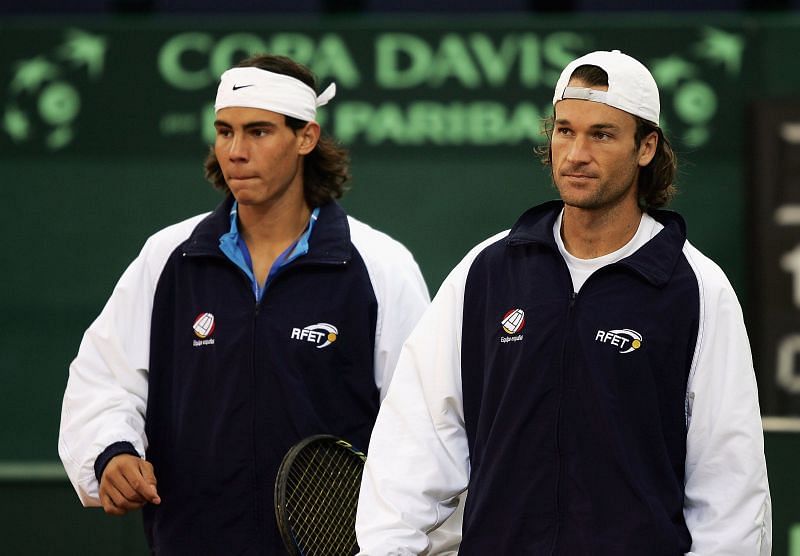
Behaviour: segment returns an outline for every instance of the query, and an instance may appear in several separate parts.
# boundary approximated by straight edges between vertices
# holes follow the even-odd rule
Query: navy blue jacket
[[[229,230],[230,197],[207,217],[167,229],[146,245],[140,260],[121,282],[154,281],[149,336],[144,439],[127,438],[124,429],[93,463],[98,478],[109,459],[120,452],[139,453],[146,444],[146,457],[154,466],[162,504],[144,506],[144,522],[151,550],[157,554],[283,554],[273,507],[274,480],[282,457],[293,444],[312,434],[329,433],[342,437],[366,451],[378,407],[403,341],[427,303],[427,292],[416,264],[402,245],[350,217],[334,202],[322,207],[310,238],[308,253],[285,266],[271,281],[258,305],[246,274],[220,251],[219,238]],[[74,364],[80,371],[91,366],[87,346]],[[137,295],[147,297],[145,286]]]
[[[650,213],[661,225],[644,232],[617,261],[596,268],[574,295],[572,277],[554,237],[562,202],[550,202],[527,211],[509,232],[500,233],[473,248],[451,272],[403,348],[389,394],[382,403],[370,442],[356,523],[361,556],[406,556],[423,553],[447,534],[460,555],[605,556],[711,554],[766,556],[771,546],[770,501],[755,377],[741,311],[733,289],[721,269],[686,240],[685,224],[677,214],[660,210]],[[452,525],[456,506],[464,509],[462,532]]]
[[[519,220],[505,240],[494,243],[476,257],[466,280],[462,334],[462,373],[465,422],[472,465],[460,555],[508,554],[619,555],[675,555],[687,553],[692,541],[683,518],[683,492],[686,433],[685,395],[697,334],[699,313],[698,280],[682,252],[685,240],[685,224],[675,212],[651,213],[665,228],[638,252],[593,274],[575,296],[568,270],[553,238],[553,224],[562,204],[552,203],[532,209]],[[524,327],[511,335],[502,329],[500,316],[517,307],[524,308]]]

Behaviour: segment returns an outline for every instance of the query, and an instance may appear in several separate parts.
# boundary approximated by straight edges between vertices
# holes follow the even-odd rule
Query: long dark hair
[[[303,166],[304,196],[307,204],[311,207],[316,207],[341,197],[346,190],[345,183],[350,179],[349,166],[349,156],[347,150],[323,133],[312,152],[304,156]],[[254,67],[275,73],[291,76],[301,81],[316,91],[316,79],[309,69],[284,56],[270,55],[249,56],[234,67]],[[204,164],[206,177],[214,187],[223,191],[230,192],[212,146]],[[284,115],[286,125],[295,131],[303,128],[308,122]]]
[[[638,180],[639,205],[644,209],[651,208],[660,208],[668,205],[677,192],[674,182],[677,171],[677,159],[669,141],[658,126],[635,115],[636,129],[634,137],[635,150],[639,148],[643,140],[654,132],[658,134],[658,142],[654,156],[648,165],[640,169]],[[592,65],[581,65],[573,73],[571,78],[582,81],[585,85],[591,87],[608,86],[608,75],[603,69]],[[544,120],[543,131],[548,139],[546,145],[535,149],[544,165],[552,165],[551,143],[554,124],[554,115]]]

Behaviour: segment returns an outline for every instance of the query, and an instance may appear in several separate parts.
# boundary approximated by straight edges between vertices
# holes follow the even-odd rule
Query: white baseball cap
[[[595,51],[574,60],[565,67],[556,85],[552,105],[563,99],[579,99],[602,103],[640,117],[658,126],[659,122],[660,104],[657,85],[650,71],[639,61],[617,50],[611,51]],[[608,75],[608,91],[603,91],[581,87],[568,87],[569,82],[574,70],[583,65],[592,65],[602,68]]]

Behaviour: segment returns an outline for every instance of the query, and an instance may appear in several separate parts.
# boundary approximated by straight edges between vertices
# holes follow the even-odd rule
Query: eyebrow
[[[255,121],[244,124],[243,128],[247,130],[255,128],[274,128],[278,126],[275,123],[267,121]],[[215,120],[214,125],[216,127],[234,127],[230,124],[222,120]]]
[[[614,130],[618,130],[621,128],[617,124],[609,123],[598,123],[590,126],[590,130],[607,130],[609,129]],[[569,119],[559,119],[554,122],[557,125],[570,125]]]

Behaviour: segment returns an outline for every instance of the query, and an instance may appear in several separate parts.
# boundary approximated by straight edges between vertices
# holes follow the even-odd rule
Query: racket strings
[[[303,554],[310,556],[321,555],[351,555],[356,545],[354,526],[363,463],[359,456],[347,449],[320,443],[312,445],[297,455],[286,482],[286,512],[296,541]]]

